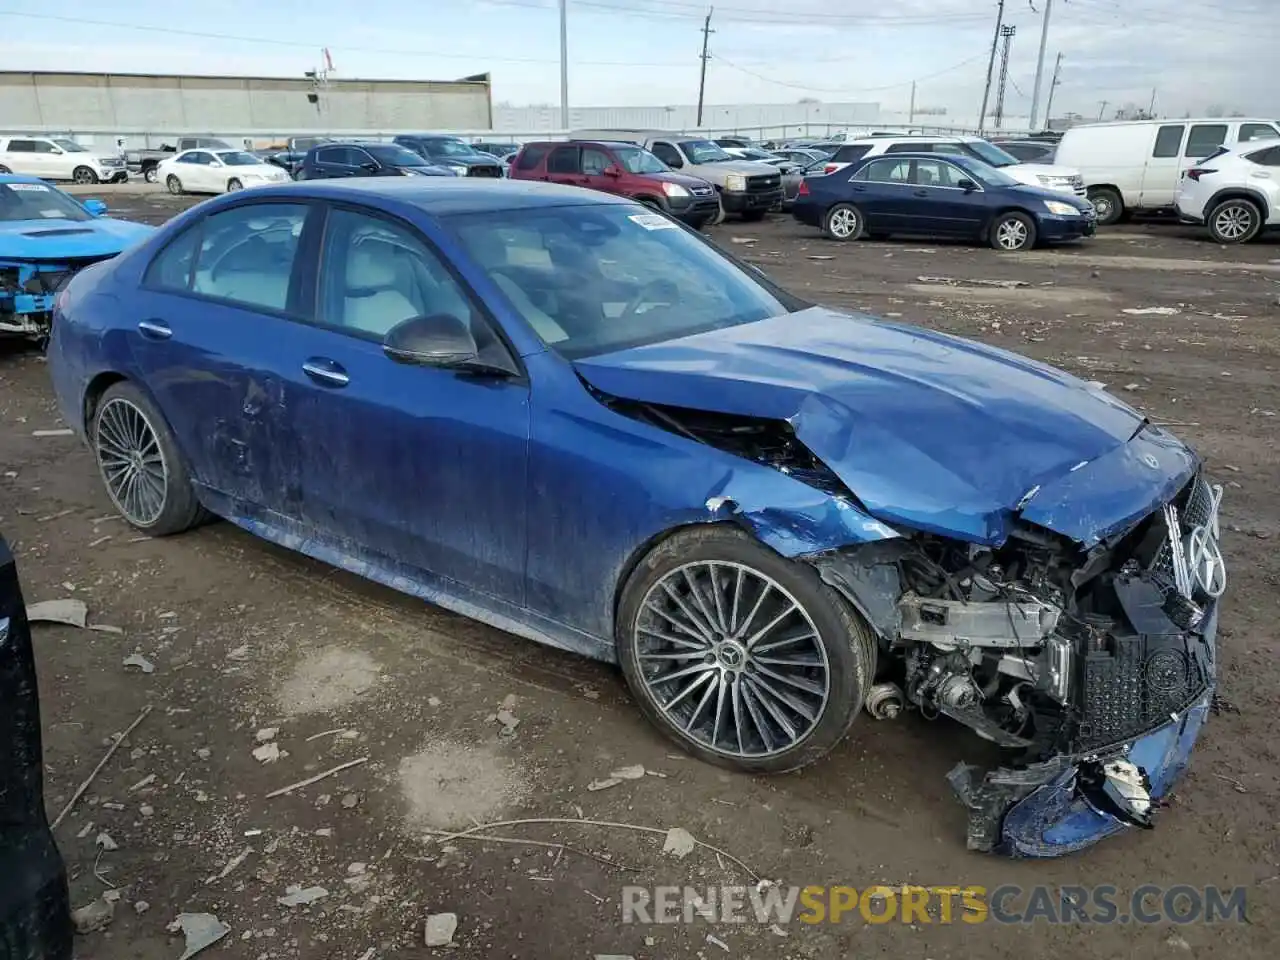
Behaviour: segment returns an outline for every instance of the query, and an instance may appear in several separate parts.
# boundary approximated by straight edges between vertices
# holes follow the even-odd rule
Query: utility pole
[[[1157,88],[1153,88],[1153,89],[1147,115],[1149,119],[1154,119],[1154,108],[1157,92]]]
[[[994,114],[994,125],[996,130],[1000,129],[1004,114],[1004,106],[1010,54],[1012,40],[1016,32],[1016,26],[1011,25],[1001,27],[1001,35],[1004,40],[996,103]]]
[[[1099,101],[1100,107],[1099,111],[1098,118],[1101,122],[1102,119],[1109,101],[1103,100]]]
[[[714,8],[710,7],[704,21],[702,51],[700,57],[701,63],[699,88],[697,106],[696,127],[700,128],[702,124],[707,62],[710,58],[709,49],[709,37],[714,31],[710,28],[710,24]]]
[[[1037,128],[1038,110],[1048,33],[1053,0],[1044,0],[1045,6],[1033,92],[1030,113],[1030,126],[1033,133]]]
[[[914,121],[916,98],[916,81],[913,81],[911,87],[911,94],[909,110],[909,126],[913,125]]]
[[[999,0],[998,7],[997,19],[990,52],[989,62],[981,108],[978,120],[978,129],[979,135],[983,132],[993,75],[997,47],[1001,31],[1005,0]]]
[[[1062,82],[1059,79],[1063,53],[1059,52],[1056,58],[1054,73],[1050,84],[1046,106],[1044,127],[1048,130],[1051,126],[1051,111],[1054,94],[1056,87]],[[1033,127],[1032,132],[1036,132]]]
[[[570,126],[569,111],[568,64],[567,39],[567,0],[559,0],[560,30],[560,75],[561,97],[561,126],[566,132]]]

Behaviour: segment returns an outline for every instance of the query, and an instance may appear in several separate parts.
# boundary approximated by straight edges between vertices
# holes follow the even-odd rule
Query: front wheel
[[[0,163],[0,175],[6,175],[11,174],[12,171],[6,166]]]
[[[153,184],[158,182],[158,171],[156,167],[152,166],[147,168],[143,171],[144,182]]]
[[[1209,231],[1214,240],[1222,244],[1237,244],[1249,242],[1260,232],[1262,224],[1262,211],[1256,203],[1244,198],[1233,198],[1221,202],[1213,207],[1206,220]]]
[[[1125,213],[1125,209],[1123,199],[1117,191],[1107,187],[1099,187],[1088,190],[1088,198],[1094,207],[1098,225],[1103,226],[1113,225],[1121,220]]]
[[[827,210],[822,223],[822,230],[829,239],[840,241],[855,241],[863,234],[864,224],[860,210],[851,203],[838,203]]]
[[[84,185],[90,185],[99,183],[99,178],[96,172],[88,166],[79,166],[74,169],[72,176],[73,183]]]
[[[1034,221],[1028,215],[1018,212],[1007,212],[997,217],[992,224],[990,232],[990,243],[993,248],[1006,252],[1016,252],[1033,248],[1037,233]]]
[[[616,648],[623,672],[643,714],[670,738],[697,757],[719,765],[752,772],[786,772],[822,758],[842,739],[860,708],[875,668],[876,640],[857,614],[806,565],[781,557],[735,527],[718,525],[682,530],[661,543],[640,563],[623,590],[616,630]]]
[[[176,196],[183,194],[183,187],[179,178],[175,175],[169,175],[166,179],[166,186],[169,193]]]
[[[228,181],[226,188],[226,192],[235,192],[243,189],[243,183],[237,178],[233,178]]]
[[[105,487],[115,507],[131,526],[152,536],[163,536],[182,532],[196,525],[203,516],[203,510],[196,498],[188,468],[163,417],[143,393],[127,381],[110,386],[100,399],[93,417],[91,434],[93,449]]]

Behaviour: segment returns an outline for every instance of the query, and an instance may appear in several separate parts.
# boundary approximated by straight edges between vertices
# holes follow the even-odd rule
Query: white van
[[[1058,147],[1054,162],[1081,170],[1088,196],[1097,210],[1099,224],[1114,223],[1130,212],[1171,210],[1174,206],[1176,188],[1182,171],[1215,152],[1219,147],[1280,137],[1280,121],[1249,118],[1204,118],[1200,119],[1129,121],[1075,126],[1066,131]]]

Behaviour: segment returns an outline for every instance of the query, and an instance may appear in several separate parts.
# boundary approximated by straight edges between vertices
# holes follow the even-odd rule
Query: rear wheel
[[[158,170],[154,165],[143,169],[143,177],[145,182],[150,183],[154,183],[158,182]]]
[[[100,180],[97,174],[92,168],[85,166],[78,166],[73,170],[72,179],[74,183],[85,185],[97,184]]]
[[[864,230],[864,223],[860,210],[851,203],[838,203],[827,210],[822,223],[822,230],[828,238],[839,241],[852,241],[860,238]]]
[[[11,173],[10,168],[0,163],[0,175],[6,175]]]
[[[627,580],[619,610],[616,639],[619,662],[641,710],[666,735],[702,760],[746,771],[785,772],[818,760],[842,739],[861,706],[875,668],[876,639],[855,612],[808,565],[783,558],[734,527],[719,525],[680,531],[656,546]]]
[[[1088,190],[1088,198],[1093,205],[1097,216],[1097,224],[1104,226],[1114,224],[1121,220],[1125,213],[1124,201],[1118,191],[1108,187],[1096,187]]]
[[[179,178],[175,175],[170,174],[166,179],[166,186],[169,193],[173,195],[180,195],[184,192],[182,184]]]
[[[234,192],[243,189],[243,183],[237,178],[233,178],[228,181],[226,188],[227,192]]]
[[[1035,244],[1037,232],[1034,221],[1027,215],[1021,212],[1011,211],[1000,215],[993,221],[990,231],[990,243],[995,249],[1006,252],[1016,252],[1031,249]]]
[[[164,419],[144,394],[129,382],[119,382],[108,388],[100,399],[93,416],[91,438],[101,477],[115,507],[129,524],[151,536],[163,536],[182,532],[196,525],[205,515],[195,495],[189,471]]]
[[[1262,225],[1262,211],[1255,202],[1244,198],[1233,198],[1221,202],[1214,206],[1206,219],[1209,231],[1214,240],[1223,244],[1238,244],[1248,242],[1258,235]]]

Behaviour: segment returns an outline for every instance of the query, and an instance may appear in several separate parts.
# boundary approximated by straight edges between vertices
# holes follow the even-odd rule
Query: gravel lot
[[[801,773],[772,779],[732,775],[676,754],[637,714],[616,671],[530,644],[371,585],[218,524],[172,540],[137,539],[113,516],[89,454],[70,438],[32,436],[59,425],[42,357],[9,343],[0,345],[0,524],[16,549],[29,602],[75,595],[89,602],[90,621],[121,632],[38,625],[49,809],[59,811],[111,742],[148,704],[154,707],[58,831],[78,905],[117,885],[123,895],[109,929],[80,940],[81,958],[177,958],[182,943],[165,928],[180,911],[216,913],[233,932],[204,956],[244,958],[587,958],[606,953],[643,958],[914,958],[1272,956],[1280,933],[1280,753],[1275,736],[1280,691],[1280,496],[1280,241],[1223,249],[1178,226],[1153,224],[1106,230],[1088,245],[1008,256],[972,246],[911,241],[833,245],[786,217],[713,229],[714,239],[811,299],[903,319],[1017,350],[1102,382],[1197,445],[1226,489],[1224,544],[1232,576],[1222,622],[1223,695],[1235,707],[1212,719],[1186,778],[1152,833],[1132,831],[1077,857],[1049,863],[1006,862],[964,850],[965,816],[943,779],[956,760],[983,755],[967,731],[912,715],[879,724],[864,715],[832,757]],[[497,835],[565,842],[572,852],[521,844],[436,842],[425,831],[519,817],[582,817],[688,831],[783,884],[1113,884],[1124,893],[1144,883],[1248,886],[1250,923],[1213,926],[983,926],[887,923],[791,924],[784,937],[757,923],[638,926],[619,922],[622,885],[747,883],[744,872],[702,848],[680,861],[661,854],[662,837],[603,827],[511,826]],[[156,191],[94,188],[118,215],[161,222],[187,202]],[[443,910],[458,914],[456,945],[445,952],[422,947],[423,920]],[[267,800],[270,791],[361,757],[369,761],[287,795]],[[594,792],[587,784],[634,763],[655,774]],[[284,907],[276,901],[294,884],[329,891],[311,906]],[[94,839],[105,830],[119,847],[98,860]],[[260,738],[279,745],[278,760],[255,759]],[[151,674],[122,662],[135,652],[155,666]]]

